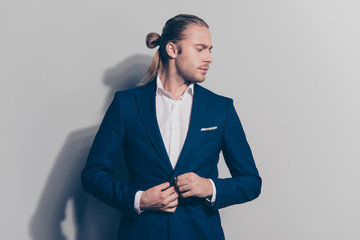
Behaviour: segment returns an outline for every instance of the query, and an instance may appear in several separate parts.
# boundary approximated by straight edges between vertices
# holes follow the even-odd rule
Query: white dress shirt
[[[172,97],[170,93],[164,90],[159,75],[157,78],[156,107],[156,114],[158,123],[163,141],[171,163],[172,167],[175,168],[177,162],[186,138],[187,133],[189,126],[190,121],[193,98],[194,83],[190,84],[182,95],[177,100]]]
[[[174,169],[176,165],[186,138],[190,122],[194,91],[194,83],[190,84],[182,95],[177,99],[173,98],[171,94],[164,89],[158,74],[156,81],[157,85],[156,94],[156,115],[162,138],[173,169]],[[143,191],[138,191],[135,196],[134,207],[137,213],[139,214],[143,211],[140,209],[140,199]],[[209,179],[213,187],[213,194],[211,199],[206,199],[213,204],[215,202],[216,194],[216,189],[213,181]]]

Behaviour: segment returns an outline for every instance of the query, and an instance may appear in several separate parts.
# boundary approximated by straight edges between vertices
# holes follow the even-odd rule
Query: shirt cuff
[[[212,179],[207,179],[211,182],[213,189],[213,193],[211,197],[206,197],[206,200],[212,204],[213,206],[216,200],[216,188],[214,183]]]
[[[138,214],[140,214],[145,211],[143,210],[141,210],[140,207],[140,202],[141,196],[144,191],[137,191],[135,195],[134,204],[134,208],[137,213]]]

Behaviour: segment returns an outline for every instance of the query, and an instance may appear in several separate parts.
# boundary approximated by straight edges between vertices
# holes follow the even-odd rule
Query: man
[[[255,199],[260,194],[261,180],[256,167],[240,121],[234,108],[232,99],[217,95],[199,85],[204,80],[210,64],[213,60],[211,56],[212,43],[208,25],[201,19],[192,15],[181,14],[167,21],[161,35],[149,33],[146,41],[149,48],[160,46],[148,71],[149,81],[138,88],[117,92],[106,114],[95,138],[85,167],[82,173],[82,182],[85,190],[101,200],[123,212],[117,239],[187,239],[224,239],[218,209],[235,204],[242,203]],[[129,185],[112,176],[122,148],[129,172]],[[217,166],[221,150],[232,177],[224,179],[219,179]]]

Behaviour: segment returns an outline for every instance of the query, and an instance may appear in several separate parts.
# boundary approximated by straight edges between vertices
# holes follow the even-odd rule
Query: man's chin
[[[204,77],[202,78],[198,78],[190,80],[189,81],[190,83],[194,82],[192,83],[200,83],[204,82],[206,78]]]

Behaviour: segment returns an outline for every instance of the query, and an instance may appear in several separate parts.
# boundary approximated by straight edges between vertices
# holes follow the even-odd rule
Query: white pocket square
[[[201,131],[206,131],[213,130],[217,129],[217,126],[213,126],[215,127],[203,128],[201,128]]]

